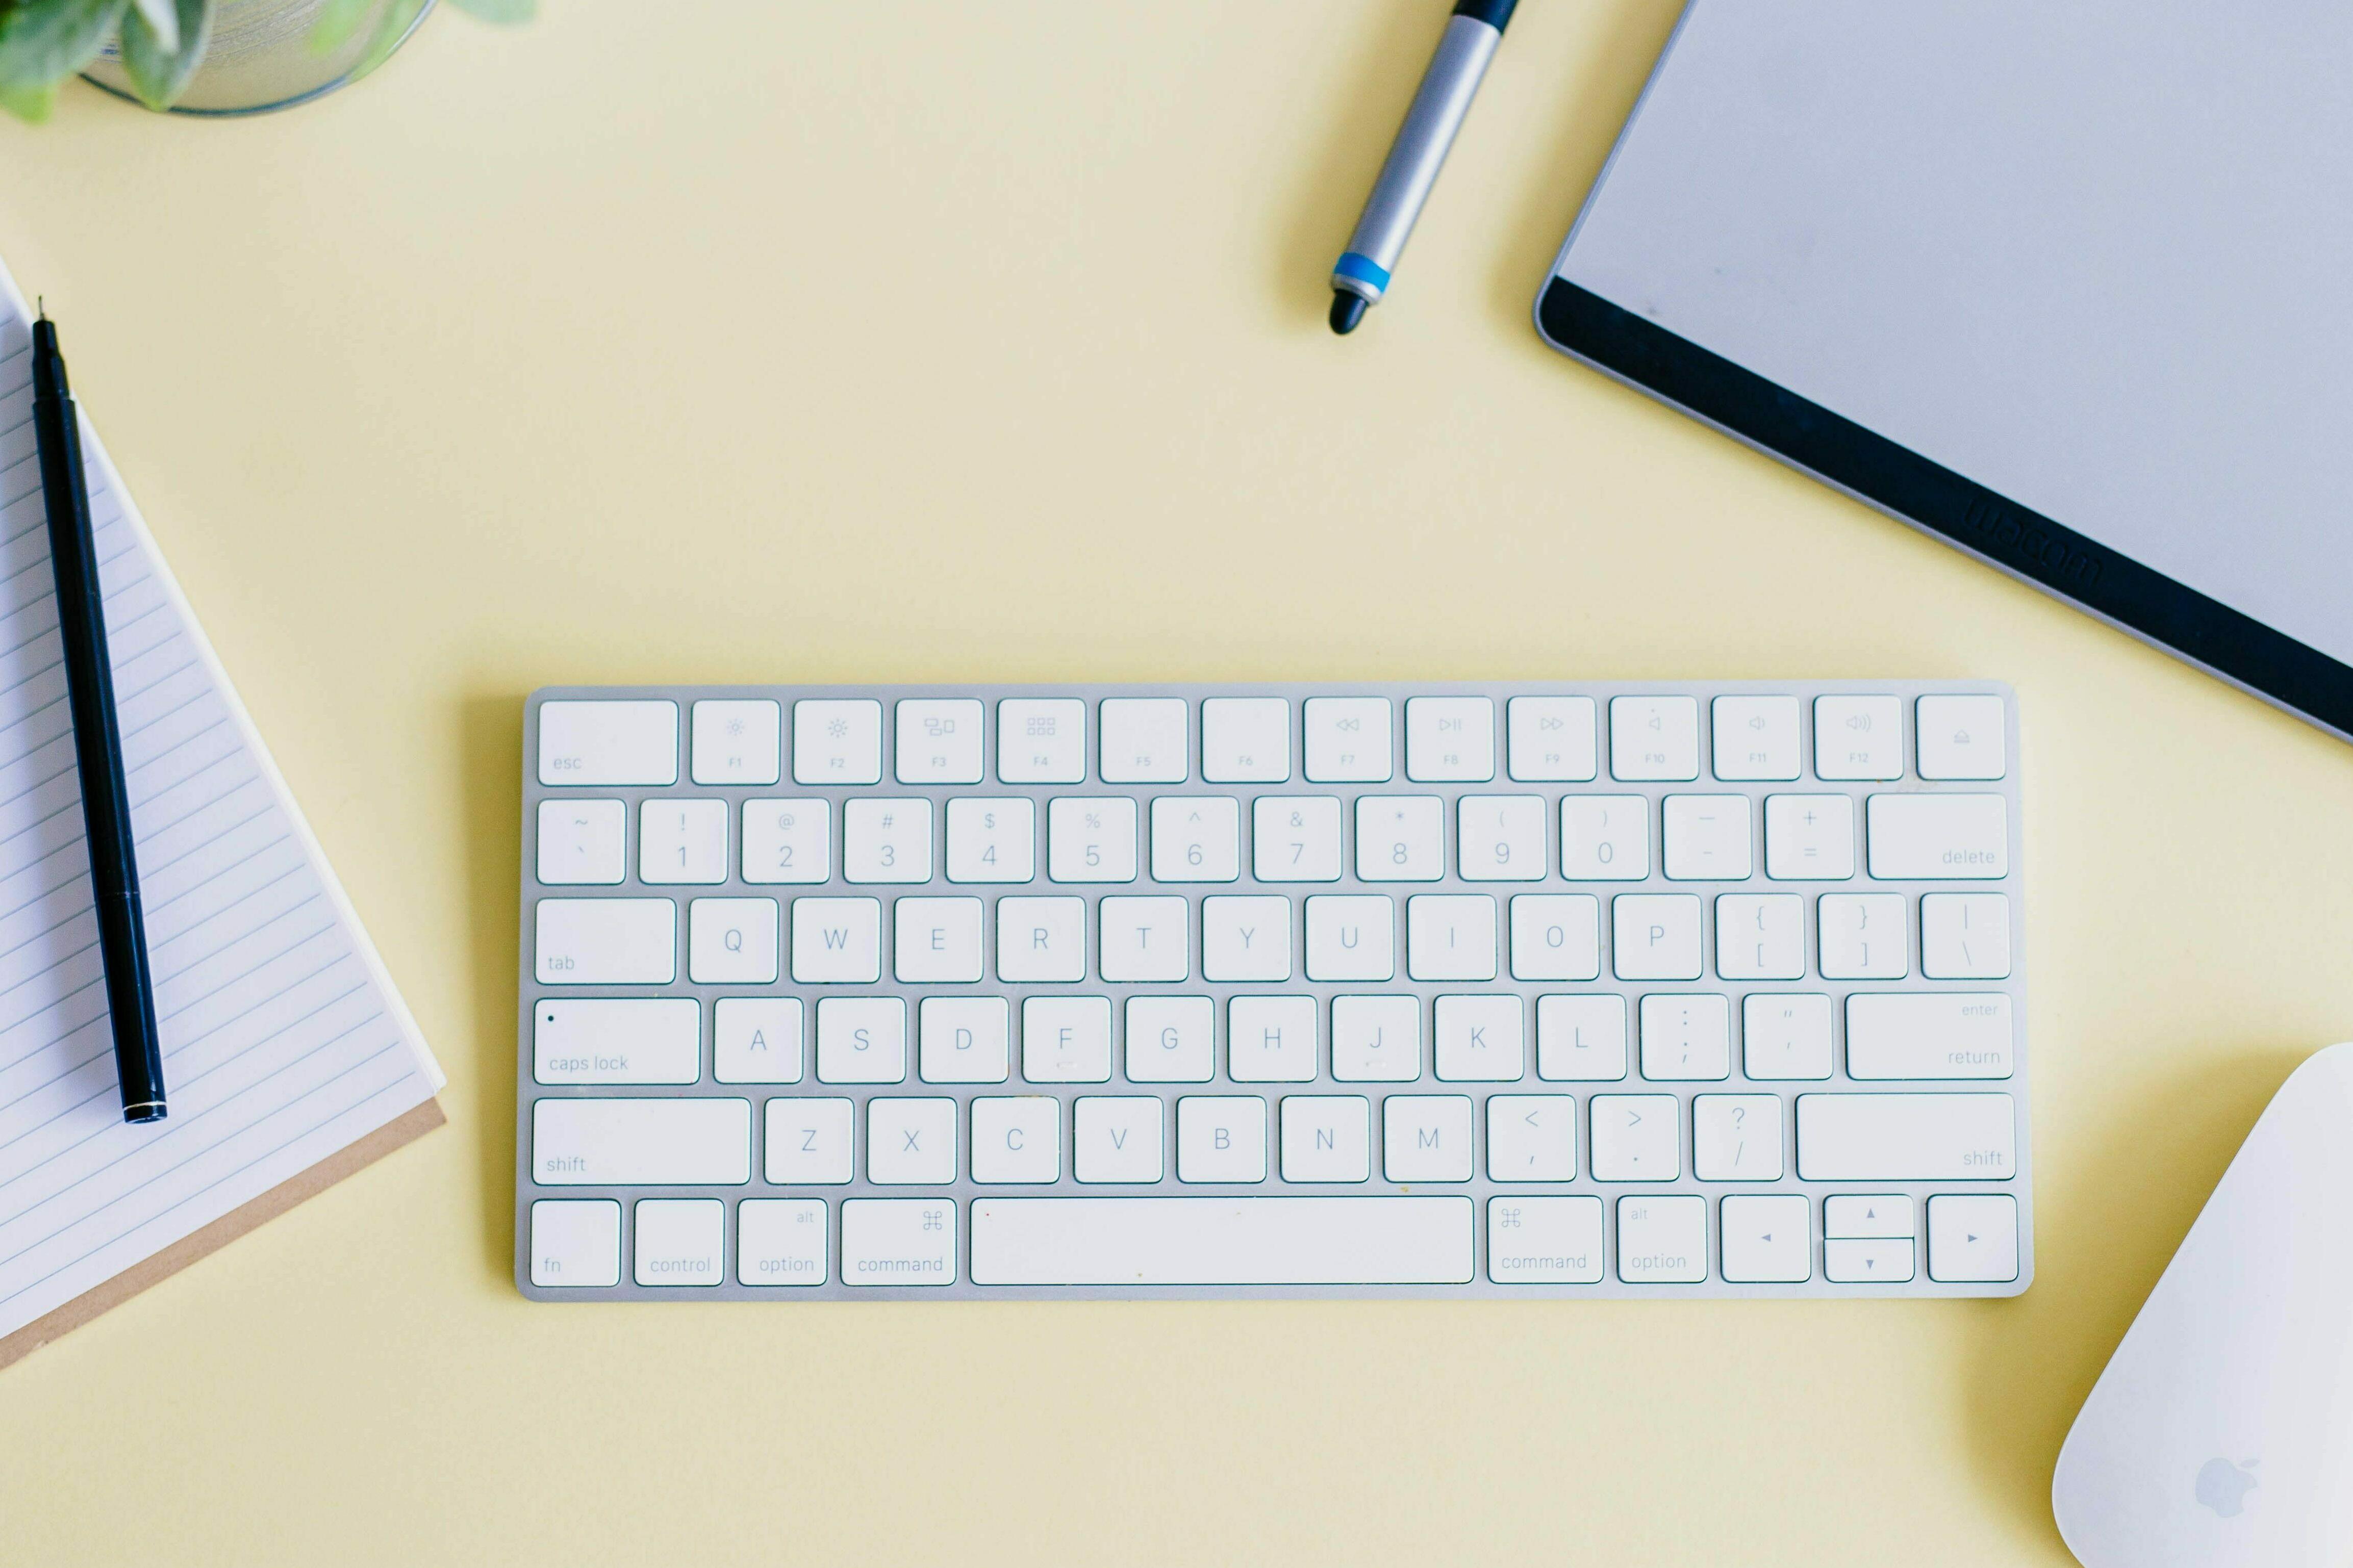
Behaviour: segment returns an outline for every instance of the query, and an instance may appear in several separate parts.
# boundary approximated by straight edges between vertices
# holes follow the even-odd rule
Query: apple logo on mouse
[[[2247,1471],[2260,1461],[2249,1460],[2241,1465],[2219,1457],[2208,1460],[2197,1474],[2194,1497],[2199,1503],[2223,1519],[2235,1518],[2243,1511],[2246,1493],[2259,1486],[2255,1478]]]

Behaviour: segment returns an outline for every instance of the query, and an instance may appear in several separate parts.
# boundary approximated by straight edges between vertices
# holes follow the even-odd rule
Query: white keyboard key
[[[907,1005],[901,997],[824,998],[817,1004],[817,1079],[825,1083],[899,1083],[907,1078]]]
[[[726,881],[728,867],[727,840],[728,806],[724,801],[714,799],[652,799],[640,803],[638,879],[649,884],[711,884]]]
[[[1100,775],[1105,783],[1183,783],[1188,776],[1187,702],[1179,698],[1158,699],[1104,699],[1100,707],[1101,752]]]
[[[1463,796],[1458,806],[1458,850],[1460,875],[1466,880],[1539,880],[1546,875],[1546,805],[1542,796]]]
[[[1280,895],[1207,897],[1201,902],[1203,978],[1212,981],[1277,982],[1291,979],[1293,968],[1291,900]]]
[[[1654,994],[1642,997],[1640,1005],[1641,1073],[1651,1080],[1719,1080],[1730,1076],[1730,1000],[1720,994]]]
[[[1207,996],[1131,996],[1125,1004],[1125,1076],[1134,1083],[1208,1082],[1215,1074],[1215,1004]]]
[[[1807,973],[1803,900],[1796,894],[1725,894],[1716,899],[1717,973],[1726,980],[1800,979]]]
[[[1396,973],[1394,900],[1383,895],[1335,895],[1310,897],[1304,902],[1306,977],[1314,981],[1388,981]]]
[[[1511,778],[1521,783],[1590,781],[1597,776],[1597,705],[1589,697],[1514,697],[1506,704],[1507,770]]]
[[[1699,773],[1699,728],[1696,699],[1686,696],[1618,696],[1609,702],[1610,772],[1620,782],[1696,780]]]
[[[2012,1097],[2006,1093],[1816,1094],[1798,1097],[1798,1166],[1802,1181],[2008,1180],[2016,1174],[2016,1123]]]
[[[1332,1077],[1338,1082],[1413,1082],[1421,1076],[1420,1003],[1413,996],[1339,996],[1332,1002]]]
[[[1519,895],[1510,900],[1511,968],[1514,978],[1523,981],[1558,980],[1591,980],[1599,976],[1599,900],[1590,895]]]
[[[1598,1182],[1666,1182],[1681,1177],[1680,1103],[1673,1095],[1596,1095],[1589,1097],[1591,1176]]]
[[[1239,879],[1240,801],[1229,796],[1160,796],[1152,802],[1152,878],[1162,882],[1229,882]]]
[[[1820,994],[1753,994],[1743,999],[1743,1074],[1755,1080],[1827,1079],[1833,1072],[1831,999]]]
[[[799,984],[875,984],[881,973],[880,900],[870,898],[803,898],[792,900],[790,963],[793,979]]]
[[[1388,698],[1312,698],[1303,705],[1304,744],[1304,776],[1312,782],[1387,783],[1393,775],[1392,708]]]
[[[954,1284],[957,1278],[957,1207],[951,1198],[933,1197],[915,1199],[850,1199],[841,1205],[842,1283],[854,1287],[940,1287]]]
[[[1824,895],[1819,900],[1819,972],[1827,979],[1889,979],[1905,977],[1909,972],[1909,946],[1904,898],[1901,894]]]
[[[777,701],[765,700],[718,700],[695,701],[691,709],[691,777],[700,785],[774,785],[781,780],[781,707]]]
[[[1284,698],[1208,698],[1201,700],[1201,775],[1205,782],[1282,783],[1291,777],[1289,703]]]
[[[1811,1279],[1812,1269],[1810,1199],[1799,1194],[1727,1195],[1719,1206],[1721,1274],[1728,1283],[1799,1283]]]
[[[1833,1238],[1853,1238],[1916,1237],[1913,1198],[1904,1194],[1832,1194],[1825,1199],[1825,1236]]]
[[[778,979],[781,959],[779,916],[777,900],[763,898],[696,899],[690,903],[689,975],[695,984],[768,984]]]
[[[1391,1094],[1383,1100],[1384,1177],[1391,1183],[1467,1182],[1472,1178],[1473,1162],[1471,1100],[1459,1095],[1422,1096]]]
[[[1488,1177],[1495,1182],[1567,1182],[1576,1176],[1576,1109],[1573,1098],[1563,1095],[1494,1095],[1487,1100]]]
[[[1887,993],[1853,994],[1847,1000],[1847,1049],[1849,1076],[1861,1079],[2008,1079],[2014,1070],[2015,1039],[2010,998],[2002,993],[1947,994]]]
[[[945,813],[946,833],[945,871],[948,880],[962,883],[1027,883],[1036,877],[1036,803],[1022,797],[964,797],[949,801]]]
[[[738,1204],[737,1280],[745,1286],[808,1288],[826,1284],[830,1277],[829,1229],[827,1205],[820,1199],[746,1199]]]
[[[872,784],[881,778],[881,706],[873,700],[803,700],[794,703],[791,763],[795,782],[808,785]]]
[[[2002,699],[1990,695],[1943,695],[1920,697],[1916,705],[1917,772],[1922,779],[1988,781],[2001,779],[2007,771],[2007,732]]]
[[[1650,806],[1647,798],[1637,795],[1565,796],[1561,805],[1563,876],[1569,880],[1642,880],[1650,875]]]
[[[844,804],[843,876],[848,882],[871,884],[913,884],[933,879],[933,802],[920,797],[877,799],[851,799]]]
[[[619,884],[626,873],[626,806],[620,800],[542,800],[537,812],[535,875],[542,884]]]
[[[1030,996],[1024,1001],[1022,1014],[1022,1073],[1031,1083],[1102,1082],[1109,1080],[1112,1068],[1112,1006],[1108,998],[1082,996]]]
[[[1537,1077],[1553,1081],[1615,1081],[1628,1076],[1628,1009],[1624,997],[1613,995],[1546,995],[1537,999]]]
[[[1856,865],[1854,805],[1848,795],[1778,795],[1767,797],[1766,807],[1767,876],[1778,880],[1840,880],[1853,878]]]
[[[1903,776],[1905,753],[1901,701],[1893,696],[1825,695],[1815,699],[1815,774],[1824,780],[1890,780]]]
[[[744,811],[743,879],[750,884],[822,883],[830,879],[830,803],[821,799],[767,799],[745,801]]]
[[[1435,1076],[1441,1081],[1517,1081],[1525,1074],[1525,1024],[1524,1001],[1517,994],[1444,995],[1436,999],[1433,1013]]]
[[[676,905],[669,899],[541,899],[534,909],[534,972],[542,984],[667,984],[675,981],[677,969]]]
[[[1487,895],[1420,895],[1407,900],[1408,967],[1410,977],[1419,981],[1493,980],[1499,972],[1496,900]]]
[[[607,1200],[539,1200],[531,1204],[531,1283],[543,1288],[592,1289],[615,1287],[619,1282],[619,1204]]]
[[[1282,1180],[1296,1184],[1363,1183],[1369,1178],[1369,1103],[1363,1097],[1290,1095],[1282,1100],[1279,1114]]]
[[[1145,1096],[1102,1096],[1078,1098],[1073,1106],[1073,1176],[1078,1182],[1105,1184],[1150,1184],[1161,1182],[1165,1173],[1163,1108],[1160,1099]]]
[[[1928,1200],[1928,1270],[1930,1278],[1940,1282],[2005,1282],[2019,1277],[2019,1223],[2016,1199],[2007,1194],[1937,1194]]]
[[[998,778],[1007,784],[1079,784],[1086,777],[1085,703],[1076,699],[1005,699],[998,703]]]
[[[538,779],[543,785],[671,785],[678,781],[678,709],[669,700],[565,700],[543,701],[539,710]]]
[[[2005,798],[1997,795],[1879,795],[1868,797],[1867,813],[1870,876],[1878,879],[1997,879],[2008,875],[2007,811]]]
[[[835,1185],[849,1184],[853,1176],[853,1101],[845,1098],[778,1097],[768,1099],[765,1108],[765,1177],[770,1185]]]
[[[2012,964],[2009,900],[2002,894],[1928,894],[1921,900],[1922,973],[1932,979],[1998,979],[2009,976]]]
[[[920,1078],[930,1083],[1001,1083],[1008,1080],[1010,1069],[1010,1007],[1002,997],[934,996],[922,999],[918,1017]]]
[[[970,1169],[973,1182],[987,1184],[1044,1184],[1060,1179],[1060,1101],[1050,1096],[977,1097],[971,1101]]]
[[[975,699],[902,699],[895,706],[894,773],[899,783],[910,784],[980,783],[984,773],[983,704]]]
[[[1325,882],[1337,880],[1342,873],[1341,829],[1342,809],[1337,796],[1259,796],[1253,803],[1252,865],[1254,878],[1263,882]]]
[[[628,999],[545,999],[533,1006],[533,1080],[545,1084],[694,1083],[700,1077],[699,1005],[691,998],[632,998]]]
[[[1700,1095],[1694,1099],[1694,1175],[1705,1182],[1778,1181],[1784,1175],[1783,1125],[1780,1098],[1771,1095]]]
[[[1267,1110],[1265,1100],[1248,1096],[1187,1096],[1177,1101],[1177,1177],[1182,1183],[1263,1183],[1267,1171]]]
[[[1229,1076],[1236,1082],[1312,1082],[1317,1074],[1317,1005],[1313,996],[1236,996],[1229,1002]]]
[[[743,1099],[653,1098],[542,1098],[533,1105],[532,1173],[541,1185],[736,1185],[750,1179],[750,1103]]]
[[[895,978],[906,984],[972,984],[982,979],[982,901],[976,898],[902,897],[893,905],[894,937],[892,950]]]
[[[1406,702],[1407,777],[1417,782],[1482,782],[1494,777],[1495,748],[1495,716],[1493,700],[1485,697],[1415,697]]]
[[[1916,1270],[1915,1244],[1911,1239],[1826,1239],[1824,1245],[1824,1278],[1836,1283],[1888,1284],[1907,1282],[1915,1278]]]
[[[722,1283],[725,1273],[724,1205],[716,1199],[652,1199],[636,1203],[633,1278],[638,1285],[647,1287],[712,1287]]]
[[[1704,1283],[1707,1279],[1706,1200],[1699,1195],[1621,1196],[1617,1204],[1619,1277],[1629,1284]]]
[[[1662,980],[1695,980],[1702,973],[1701,900],[1694,895],[1663,894],[1651,895],[1621,894],[1612,900],[1613,972],[1621,979]]]
[[[1444,876],[1443,802],[1436,796],[1366,796],[1356,802],[1356,876],[1363,881],[1435,881]]]
[[[1795,780],[1800,773],[1799,704],[1795,697],[1780,695],[1718,696],[1712,702],[1714,775],[1724,781]]]
[[[877,1098],[868,1103],[868,1180],[876,1184],[945,1184],[955,1182],[957,1101],[945,1098]]]
[[[1085,947],[1086,904],[1082,899],[1072,897],[1004,897],[997,901],[997,974],[1001,980],[1018,983],[1064,983],[1082,980],[1086,973]]]
[[[1670,795],[1662,802],[1662,863],[1665,875],[1672,880],[1745,880],[1753,874],[1753,863],[1748,800],[1745,796]]]
[[[1138,823],[1136,801],[1126,797],[1058,797],[1050,802],[1049,812],[1049,876],[1053,881],[1070,883],[1126,883],[1136,879],[1138,858]]]
[[[1597,1196],[1525,1197],[1514,1195],[1489,1198],[1488,1267],[1490,1279],[1498,1284],[1599,1283],[1604,1277],[1602,1251],[1602,1204]]]
[[[1468,1283],[1472,1271],[1473,1216],[1470,1200],[1461,1197],[986,1198],[973,1202],[973,1278],[983,1285],[1241,1286]]]
[[[1114,982],[1167,983],[1187,980],[1190,973],[1190,920],[1188,900],[1180,896],[1105,897],[1098,904],[1100,925],[1098,965],[1104,980]]]
[[[723,1083],[797,1083],[804,1076],[804,1004],[793,997],[723,998],[712,1005],[713,1078]]]

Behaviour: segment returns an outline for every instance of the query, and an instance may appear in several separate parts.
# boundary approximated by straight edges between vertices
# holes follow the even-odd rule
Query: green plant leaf
[[[23,114],[16,100],[32,105],[37,98],[22,97],[25,90],[50,88],[88,64],[115,30],[129,0],[16,0],[16,4],[0,8],[0,87],[12,90],[11,110]]]
[[[0,83],[0,108],[28,122],[39,123],[47,120],[53,108],[58,83],[48,82],[36,85],[19,85]]]
[[[121,64],[142,102],[152,110],[165,110],[179,97],[203,57],[209,40],[212,0],[163,0],[173,7],[176,45],[152,26],[144,0],[134,0],[134,7],[122,17],[121,38]]]
[[[309,38],[309,46],[313,54],[323,55],[332,53],[355,37],[375,0],[328,0],[322,9]]]
[[[382,65],[398,47],[414,23],[431,0],[385,0],[366,49],[353,69],[353,79],[364,77]]]
[[[176,54],[179,48],[180,33],[178,14],[172,0],[131,0],[132,12],[143,19],[156,38],[167,51]]]
[[[449,0],[449,4],[480,20],[503,25],[522,24],[535,19],[538,0]]]

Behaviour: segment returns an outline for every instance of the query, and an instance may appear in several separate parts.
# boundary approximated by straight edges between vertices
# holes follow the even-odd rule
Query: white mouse
[[[2319,1051],[2292,1074],[2262,1115],[2098,1380],[2063,1446],[2052,1481],[2053,1513],[2065,1543],[2087,1568],[2179,1568],[2244,1564],[2251,1568],[2345,1568],[2353,1563],[2353,1042]]]

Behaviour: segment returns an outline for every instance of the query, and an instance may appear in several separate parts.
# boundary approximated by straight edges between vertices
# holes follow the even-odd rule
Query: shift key
[[[1802,1094],[1797,1099],[1799,1176],[1805,1181],[2009,1180],[2016,1174],[2017,1128],[2013,1098],[2007,1093],[1881,1094]]]

